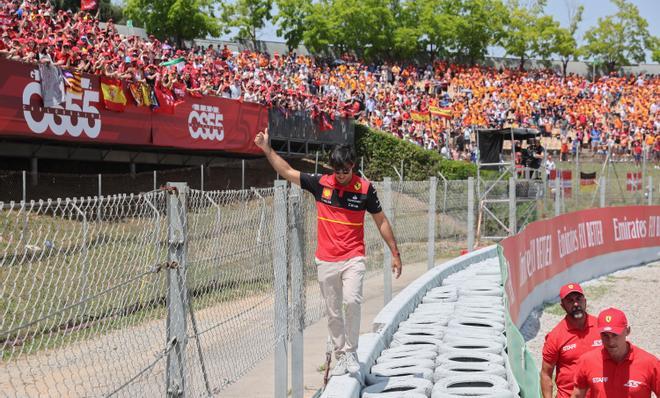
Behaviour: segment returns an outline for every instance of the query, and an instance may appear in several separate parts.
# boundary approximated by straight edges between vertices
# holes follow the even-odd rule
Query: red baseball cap
[[[573,292],[577,292],[583,295],[585,295],[584,294],[583,290],[579,284],[575,283],[569,283],[561,287],[560,292],[560,299],[563,299],[568,295]]]
[[[597,323],[598,328],[600,333],[607,332],[613,333],[618,335],[622,333],[628,326],[628,322],[625,314],[621,310],[611,307],[600,312]]]

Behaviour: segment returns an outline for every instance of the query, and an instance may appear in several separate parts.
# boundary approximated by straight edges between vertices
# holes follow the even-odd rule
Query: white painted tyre
[[[442,379],[435,383],[432,393],[432,397],[475,396],[492,396],[505,398],[506,397],[512,398],[513,394],[509,389],[508,382],[503,378],[498,376],[486,374],[472,374],[452,376]]]
[[[482,363],[474,362],[468,363],[446,363],[442,366],[437,367],[434,373],[434,382],[451,376],[471,374],[473,373],[478,374],[490,374],[505,378],[506,378],[506,368],[502,365],[497,364],[490,362],[484,362]]]
[[[487,352],[495,354],[500,354],[503,349],[503,343],[485,339],[466,339],[460,340],[451,340],[444,342],[439,347],[439,352],[444,353],[456,350],[472,350],[482,352]]]
[[[376,374],[380,372],[385,370],[402,368],[421,367],[429,369],[435,369],[436,365],[434,359],[416,358],[408,357],[406,358],[394,359],[390,361],[385,362],[374,365],[371,369],[371,373]]]
[[[455,363],[472,363],[470,362],[483,363],[488,362],[504,366],[504,357],[501,355],[482,352],[477,352],[473,350],[456,350],[440,354],[436,359],[436,366],[442,366],[445,364],[453,365]]]
[[[419,336],[399,334],[399,335],[395,334],[390,347],[394,347],[402,345],[415,344],[429,344],[438,347],[442,342],[441,338],[434,337],[428,336]]]
[[[474,328],[470,329],[462,328],[451,328],[453,329],[448,329],[443,337],[443,342],[451,341],[457,339],[469,338],[472,339],[485,339],[502,343],[504,346],[506,343],[506,338],[503,334],[499,334],[491,333],[488,331],[474,330]]]
[[[402,345],[395,347],[391,347],[386,349],[381,352],[381,355],[386,355],[394,353],[409,352],[424,350],[425,351],[430,351],[438,353],[436,345],[424,344],[411,344],[407,345]]]
[[[482,331],[491,331],[496,334],[501,334],[504,330],[504,323],[492,320],[487,319],[483,319],[463,317],[458,317],[451,320],[448,324],[449,329],[457,328],[461,328],[472,329]]]
[[[380,368],[374,371],[373,368],[381,365],[374,365],[371,372],[366,374],[366,382],[368,385],[372,385],[384,382],[391,378],[418,378],[432,381],[434,370],[425,367],[417,366],[385,368]]]
[[[424,359],[435,360],[438,354],[437,352],[430,350],[416,350],[414,351],[401,352],[395,353],[381,354],[376,360],[376,364],[385,363],[400,359],[413,358],[417,360]]]
[[[406,398],[429,397],[433,388],[433,384],[429,379],[411,378],[388,380],[366,387],[362,392],[362,398],[388,398],[399,397]]]

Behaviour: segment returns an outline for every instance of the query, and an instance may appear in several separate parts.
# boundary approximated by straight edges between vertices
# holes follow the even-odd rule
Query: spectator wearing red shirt
[[[567,314],[563,320],[552,330],[546,336],[543,351],[542,369],[540,373],[542,398],[553,398],[552,374],[556,369],[557,398],[569,398],[572,392],[574,375],[577,369],[576,364],[579,358],[585,353],[601,346],[601,338],[598,331],[596,318],[586,312],[586,299],[583,291],[578,283],[570,283],[563,286],[560,290],[561,305]]]
[[[622,311],[615,308],[608,308],[599,313],[597,325],[601,335],[603,345],[601,349],[588,352],[582,356],[578,362],[574,383],[572,398],[585,398],[589,392],[593,398],[650,398],[652,391],[656,396],[660,396],[660,362],[658,358],[627,341],[630,330],[626,316]]]

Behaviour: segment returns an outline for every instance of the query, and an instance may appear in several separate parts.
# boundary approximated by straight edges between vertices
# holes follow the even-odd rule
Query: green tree
[[[656,37],[652,37],[652,44],[651,57],[653,62],[660,63],[660,38]]]
[[[258,47],[257,32],[265,26],[266,21],[270,21],[272,17],[271,13],[273,4],[273,0],[237,0],[234,2],[227,2],[223,4],[222,21],[229,27],[237,28],[239,30],[234,38],[250,41],[256,50]]]
[[[653,37],[648,33],[648,21],[640,15],[637,6],[624,0],[611,0],[618,9],[615,14],[599,19],[597,25],[588,30],[585,34],[586,44],[583,49],[586,55],[592,58],[601,60],[604,64],[608,73],[623,65],[644,62],[646,58],[645,49],[653,50]]]
[[[571,59],[575,60],[580,56],[581,52],[580,48],[577,43],[576,34],[579,25],[582,20],[582,16],[584,11],[584,6],[575,1],[567,0],[568,27],[556,32],[554,45],[556,53],[559,55],[562,63],[562,73],[564,77],[566,76],[568,63]]]
[[[537,0],[527,6],[521,5],[518,0],[512,0],[510,3],[510,9],[508,21],[505,25],[505,32],[501,43],[508,55],[512,55],[517,56],[520,60],[520,68],[524,69],[525,61],[536,56],[546,59],[555,51],[551,46],[558,34],[559,23],[550,16],[543,14],[543,10],[546,4],[546,0]]]
[[[457,56],[464,58],[472,64],[480,60],[484,59],[487,53],[488,46],[498,44],[502,39],[504,35],[504,26],[508,16],[508,10],[501,0],[463,0],[461,5],[460,14],[461,18],[456,21],[455,31],[456,39]]]
[[[220,34],[221,30],[218,22],[213,13],[214,0],[128,0],[125,11],[126,16],[131,19],[139,26],[144,26],[149,34],[153,34],[160,39],[171,38],[180,46],[184,40],[189,40],[209,35],[216,36]]]
[[[276,32],[278,36],[283,37],[286,41],[289,51],[296,49],[303,40],[304,34],[306,27],[305,22],[312,11],[312,4],[311,0],[276,0],[278,10],[278,14],[274,16],[273,21],[278,26]]]
[[[332,21],[330,17],[331,15],[332,4],[326,0],[322,0],[318,2],[315,2],[311,5],[309,14],[305,16],[304,22],[305,28],[302,36],[302,40],[307,49],[311,52],[317,54],[329,55],[331,49],[336,43],[335,21]]]

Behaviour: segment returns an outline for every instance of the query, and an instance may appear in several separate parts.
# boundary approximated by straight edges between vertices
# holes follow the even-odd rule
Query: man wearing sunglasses
[[[337,146],[330,155],[329,162],[335,173],[327,175],[316,175],[304,173],[294,169],[271,148],[267,129],[258,133],[254,141],[264,154],[277,173],[290,182],[299,185],[314,195],[317,209],[317,247],[315,257],[320,287],[325,302],[329,333],[334,347],[334,352],[337,362],[331,375],[342,375],[348,372],[354,375],[358,373],[360,369],[356,354],[360,324],[363,280],[365,272],[364,217],[366,210],[370,213],[379,231],[392,253],[392,272],[398,279],[403,268],[394,235],[391,226],[380,205],[375,189],[369,181],[354,174],[355,154],[352,148],[347,145]],[[345,319],[342,315],[342,303],[345,307]]]

